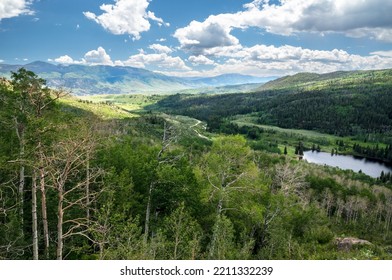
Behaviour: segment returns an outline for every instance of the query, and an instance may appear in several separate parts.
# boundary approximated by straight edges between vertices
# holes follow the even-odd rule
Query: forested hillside
[[[321,102],[331,110],[341,98],[347,102],[360,98],[361,102],[350,103],[355,109],[362,108],[362,100],[377,111],[366,110],[362,114],[381,114],[383,118],[362,119],[358,116],[357,130],[388,130],[390,126],[389,87],[383,82],[358,84],[349,89],[336,88],[294,92],[284,91],[268,91],[252,94],[189,98],[174,96],[165,99],[158,105],[179,115],[154,112],[151,106],[141,113],[128,113],[111,104],[98,104],[65,97],[66,93],[47,88],[44,81],[32,72],[22,69],[11,74],[11,80],[1,80],[0,87],[0,259],[392,259],[392,188],[390,179],[376,180],[363,174],[312,165],[285,154],[274,153],[252,146],[244,136],[208,133],[204,128],[205,123],[179,114],[186,114],[207,121],[210,128],[218,130],[225,117],[259,111],[260,121],[290,125],[303,116],[294,116],[289,120],[281,106],[287,106],[287,110],[294,110],[296,102],[292,98],[301,97],[300,102]],[[340,133],[351,133],[336,126],[331,112],[330,121],[325,123],[325,129]],[[309,122],[321,123],[320,119],[308,117]],[[317,107],[309,112],[310,116],[316,116]],[[306,124],[296,123],[297,128]]]
[[[175,95],[167,98],[158,103],[158,108],[163,111],[190,116],[206,121],[211,130],[218,130],[224,119],[232,116],[250,114],[258,118],[257,123],[279,126],[280,127],[313,130],[341,136],[352,135],[365,135],[371,133],[386,133],[391,137],[392,125],[392,70],[386,70],[375,71],[341,72],[322,75],[314,74],[300,74],[279,79],[268,83],[261,87],[259,92],[246,95],[242,94],[237,94],[217,96],[193,96]]]

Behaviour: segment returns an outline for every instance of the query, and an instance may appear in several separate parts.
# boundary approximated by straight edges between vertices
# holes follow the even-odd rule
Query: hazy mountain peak
[[[218,87],[230,85],[237,85],[255,83],[263,83],[273,78],[261,78],[252,76],[230,73],[212,77],[203,77],[185,78],[166,76],[162,74],[149,71],[145,69],[123,66],[112,66],[102,65],[90,66],[77,64],[65,65],[60,64],[56,65],[47,62],[39,61],[35,61],[24,65],[0,65],[0,76],[6,77],[10,77],[10,71],[17,71],[20,67],[24,67],[29,70],[33,71],[42,78],[46,79],[48,86],[69,88],[73,94],[77,95],[98,94],[119,94],[136,93],[149,91],[160,92],[206,87]]]

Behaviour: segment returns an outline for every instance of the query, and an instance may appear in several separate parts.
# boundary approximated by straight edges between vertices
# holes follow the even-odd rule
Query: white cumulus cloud
[[[159,44],[153,44],[149,46],[149,49],[153,50],[158,53],[166,53],[168,54],[174,51],[169,47]]]
[[[313,50],[305,48],[286,45],[278,47],[271,45],[257,45],[250,47],[244,47],[240,50],[233,52],[217,53],[214,55],[228,59],[220,66],[222,71],[234,71],[236,68],[238,72],[243,71],[250,74],[265,73],[269,72],[280,75],[292,74],[299,72],[311,72],[322,73],[345,70],[372,69],[380,69],[392,67],[392,58],[386,59],[374,54],[367,56],[362,56],[348,53],[347,51],[335,49],[331,50]]]
[[[113,65],[113,63],[110,57],[106,52],[104,48],[100,47],[99,46],[97,50],[92,50],[86,53],[83,59],[84,63],[90,65]]]
[[[193,21],[187,26],[183,28],[177,29],[174,35],[179,41],[182,48],[197,54],[201,54],[206,49],[217,47],[221,47],[230,46],[234,45],[239,44],[239,40],[230,33],[233,27],[230,18],[228,19],[223,15],[221,16],[210,16],[207,20],[203,22]]]
[[[74,59],[67,55],[64,55],[57,58],[53,59],[48,59],[49,62],[55,62],[61,64],[69,65],[70,64],[78,64],[78,62],[76,61],[74,61]]]
[[[141,38],[140,33],[148,31],[151,27],[150,20],[157,22],[160,25],[168,25],[160,18],[155,16],[153,12],[147,10],[149,4],[149,0],[115,0],[115,4],[102,4],[99,8],[104,12],[100,15],[97,15],[91,12],[84,12],[84,15],[89,19],[94,21],[110,32],[117,35],[124,34],[128,34],[137,40]]]
[[[180,72],[172,71],[163,73],[178,76],[213,76],[231,73],[239,73],[257,76],[278,76],[289,75],[301,72],[325,73],[337,71],[384,69],[392,67],[392,51],[381,51],[373,52],[366,56],[351,54],[344,50],[339,49],[325,50],[315,50],[287,45],[277,47],[273,45],[260,45],[250,47],[236,46],[220,48],[213,48],[208,50],[208,55],[213,56],[219,63],[215,62],[212,69],[200,71],[195,70],[184,72]],[[192,61],[202,60],[204,56],[192,56],[187,60],[193,63]]]
[[[379,37],[374,35],[380,32],[387,32],[391,36],[392,24],[392,19],[390,12],[392,9],[392,2],[383,0],[354,0],[350,1],[346,0],[293,0],[289,1],[280,1],[282,5],[270,5],[265,2],[261,9],[251,10],[248,12],[254,12],[254,18],[250,19],[249,25],[255,24],[263,26],[270,32],[280,34],[291,34],[297,32],[336,32],[345,34],[348,36],[355,34],[359,37],[368,37],[379,40],[392,41],[392,37],[384,35]]]
[[[266,0],[257,0],[244,5],[244,10],[233,13],[210,15],[204,22],[193,21],[187,26],[177,29],[174,34],[183,49],[198,54],[203,54],[209,49],[216,47],[225,47],[239,45],[239,40],[231,34],[233,29],[246,29],[250,27],[258,28],[267,32],[287,36],[302,32],[329,33],[339,33],[351,37],[364,37],[388,42],[392,42],[392,1],[374,0],[280,0],[278,4],[273,4]]]
[[[68,55],[64,55],[54,59],[48,59],[49,62],[54,62],[67,65],[72,64],[94,65],[110,65],[110,66],[114,65],[110,57],[106,52],[106,50],[102,47],[98,47],[98,49],[96,50],[92,50],[87,52],[81,60],[75,60],[71,57]]]
[[[171,56],[166,53],[160,53],[148,54],[142,51],[140,53],[129,57],[129,59],[125,61],[115,61],[116,65],[130,66],[140,68],[152,67],[152,70],[160,69],[165,70],[172,70],[187,71],[191,70],[180,57],[175,57]]]
[[[214,65],[215,63],[214,61],[210,59],[203,55],[199,55],[197,56],[190,56],[188,59],[188,61],[192,63],[194,65]]]
[[[392,58],[392,50],[388,50],[390,51],[376,51],[371,53],[371,55],[377,55],[383,57],[388,57]]]
[[[67,54],[48,61],[66,64],[129,66],[147,69],[169,75],[182,76],[213,76],[231,73],[239,73],[257,76],[280,76],[304,72],[326,73],[336,71],[383,69],[392,68],[392,50],[373,51],[368,55],[353,54],[341,49],[317,50],[288,45],[279,46],[258,44],[250,47],[245,47],[240,45],[211,48],[206,55],[193,55],[188,57],[187,62],[195,66],[190,68],[180,56],[174,56],[168,52],[159,51],[163,46],[149,46],[156,53],[149,53],[140,48],[138,54],[133,55],[126,59],[113,62],[103,47],[99,47],[95,50],[88,51],[81,59],[75,60]],[[202,68],[206,65],[209,65],[208,70]]]
[[[32,3],[32,0],[1,0],[0,3],[0,21],[5,18],[9,18],[16,17],[22,15],[31,15],[35,13],[29,8]]]

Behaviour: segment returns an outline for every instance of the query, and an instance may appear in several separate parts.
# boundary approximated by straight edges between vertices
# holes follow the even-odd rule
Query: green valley
[[[33,72],[21,68],[0,81],[0,93],[0,259],[33,259],[178,260],[234,259],[241,260],[270,259],[392,259],[392,179],[390,173],[374,178],[362,173],[309,163],[301,159],[301,152],[311,149],[342,154],[363,156],[390,163],[392,154],[392,70],[330,73],[326,74],[298,74],[266,83],[255,92],[220,94],[131,95],[123,94],[103,94],[91,96],[71,96],[64,91],[51,89]]]

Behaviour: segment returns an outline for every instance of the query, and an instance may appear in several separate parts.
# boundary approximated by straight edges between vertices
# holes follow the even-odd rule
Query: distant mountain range
[[[0,77],[4,77],[9,78],[11,71],[16,71],[21,67],[34,72],[39,76],[45,79],[49,87],[64,88],[71,90],[72,94],[77,95],[108,94],[119,94],[151,92],[161,93],[187,89],[192,89],[206,87],[217,87],[248,84],[258,84],[268,82],[276,77],[268,77],[262,78],[253,76],[237,74],[228,74],[212,77],[202,77],[184,78],[168,76],[143,69],[131,67],[112,66],[60,65],[56,65],[44,62],[38,61],[24,65],[16,65],[0,64]]]

